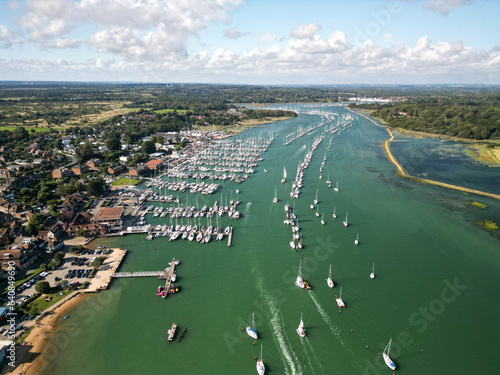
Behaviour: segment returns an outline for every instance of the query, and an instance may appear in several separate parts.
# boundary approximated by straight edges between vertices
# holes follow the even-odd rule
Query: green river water
[[[242,184],[222,182],[222,190],[212,196],[198,196],[200,207],[239,189],[241,219],[231,220],[234,230],[232,246],[216,241],[203,245],[193,242],[160,238],[148,242],[142,234],[98,241],[102,245],[125,248],[129,251],[119,271],[161,270],[174,257],[182,261],[176,270],[181,293],[163,299],[155,295],[159,282],[154,278],[121,279],[113,281],[110,289],[89,298],[70,312],[70,318],[60,322],[61,331],[53,336],[41,358],[39,373],[59,375],[162,374],[256,374],[255,357],[259,357],[262,343],[266,374],[392,374],[379,355],[392,337],[391,356],[397,366],[397,374],[494,374],[500,372],[496,351],[500,347],[495,332],[500,332],[500,271],[500,248],[498,240],[473,224],[478,219],[500,217],[499,201],[396,178],[394,167],[386,158],[380,143],[389,137],[385,130],[356,115],[352,126],[335,137],[330,152],[326,151],[330,135],[326,137],[315,152],[309,168],[305,170],[304,187],[295,203],[305,249],[298,253],[290,249],[291,227],[283,224],[285,202],[294,203],[289,194],[297,166],[311,144],[324,128],[320,128],[286,146],[282,145],[284,135],[319,120],[318,116],[303,114],[294,119],[251,129],[237,137],[268,136],[278,133],[255,174]],[[414,166],[432,172],[432,165],[417,139],[397,145],[399,156],[410,159],[413,152],[418,152],[422,160]],[[167,330],[175,322],[187,331],[182,341],[167,344]],[[312,284],[313,291],[305,291],[293,285],[301,258],[303,278]],[[254,311],[259,338],[255,343],[241,329],[250,323]],[[325,213],[325,226],[309,207],[316,194],[316,188],[319,192],[319,213]],[[303,340],[295,333],[302,313],[308,336]],[[495,172],[492,168],[478,171],[489,187]],[[335,301],[340,285],[346,308],[340,313]],[[330,263],[335,287],[331,290],[326,283]],[[329,173],[333,184],[339,182],[339,193],[324,183]],[[322,180],[319,179],[319,166],[326,152],[327,157]],[[445,175],[446,182],[453,181],[454,170],[436,171]],[[481,210],[467,203],[475,200],[489,206]],[[148,223],[165,223],[169,220],[148,216]],[[284,165],[288,169],[287,183],[280,184]],[[469,170],[468,175],[477,189],[482,185]],[[348,112],[344,107],[328,107],[325,111]],[[348,210],[350,226],[346,228],[341,224]],[[271,203],[276,185],[279,203]],[[374,262],[376,279],[369,278]],[[354,241],[358,232],[360,244],[356,246]],[[335,205],[338,218],[331,217]],[[225,215],[222,226],[229,224]]]

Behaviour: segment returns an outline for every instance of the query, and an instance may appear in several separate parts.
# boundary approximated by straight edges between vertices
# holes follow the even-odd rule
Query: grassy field
[[[123,176],[120,179],[113,181],[111,185],[114,186],[118,186],[135,185],[139,183],[141,181],[139,180],[134,178],[130,178],[127,176]]]
[[[152,111],[159,114],[168,113],[175,111],[175,109],[163,109],[159,110]],[[178,114],[183,115],[185,115],[186,111],[187,110],[176,110]]]
[[[46,294],[41,295],[27,306],[25,310],[30,311],[35,305],[38,312],[42,312],[63,298],[67,295],[73,291],[71,290],[65,290],[63,291],[59,291],[53,292]],[[45,301],[46,297],[50,297],[50,301]]]
[[[27,131],[31,132],[31,131],[33,128],[36,133],[46,132],[50,131],[50,129],[46,127],[39,127],[26,125],[22,125]],[[0,126],[0,131],[9,130],[7,131],[12,131],[18,126]]]

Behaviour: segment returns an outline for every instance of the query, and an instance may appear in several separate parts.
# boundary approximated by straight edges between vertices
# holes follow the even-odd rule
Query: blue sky
[[[495,0],[246,0],[6,0],[0,2],[0,80],[23,80],[177,82],[276,84],[423,83],[451,83],[500,84],[500,2]]]

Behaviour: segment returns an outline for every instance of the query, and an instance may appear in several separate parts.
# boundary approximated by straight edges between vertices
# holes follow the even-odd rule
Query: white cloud
[[[472,2],[472,0],[425,0],[424,4],[423,6],[428,9],[442,14],[444,15],[448,14],[451,10]],[[420,0],[402,0],[408,2],[415,2]]]
[[[82,43],[79,39],[75,39],[57,38],[55,41],[50,43],[45,46],[48,48],[61,49],[72,48],[76,48],[81,47]]]
[[[14,36],[11,29],[7,27],[4,25],[0,25],[0,46],[6,48],[6,47],[10,47],[12,44],[21,43],[21,41],[15,37]]]
[[[37,43],[46,48],[50,48],[56,45],[54,38],[66,38],[69,32],[81,25],[96,25],[101,29],[91,37],[89,45],[95,45],[98,50],[114,50],[117,54],[131,58],[136,58],[140,56],[159,56],[160,53],[151,53],[151,49],[156,49],[158,45],[151,45],[158,42],[161,47],[159,52],[177,53],[185,48],[184,44],[212,21],[229,22],[228,12],[243,2],[243,0],[101,0],[27,0],[28,13],[22,16],[18,21],[25,36],[29,41]],[[99,42],[102,38],[109,40],[116,36],[116,30],[127,30],[134,35],[134,40],[123,49],[119,50],[108,45],[102,46]],[[173,51],[168,47],[172,45]]]
[[[291,31],[290,35],[292,38],[301,39],[308,39],[313,37],[317,31],[321,30],[321,26],[316,22],[315,22],[308,24],[304,24],[300,23],[299,26]]]
[[[254,35],[254,38],[264,43],[271,43],[276,41],[277,40],[277,36],[275,34],[269,33],[258,33]]]
[[[470,0],[427,0],[424,6],[429,9],[438,12],[442,14],[447,14],[452,10],[461,6],[467,3],[470,3]]]
[[[230,39],[236,39],[240,38],[249,34],[248,32],[244,33],[241,33],[236,26],[231,28],[229,28],[224,31],[224,36]]]

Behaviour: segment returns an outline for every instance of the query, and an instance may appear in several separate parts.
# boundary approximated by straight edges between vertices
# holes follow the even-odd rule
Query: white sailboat
[[[337,218],[336,211],[336,206],[334,206],[333,217],[333,218]]]
[[[315,216],[319,217],[320,216],[318,211],[319,205],[316,206],[317,209],[315,215]]]
[[[333,189],[338,192],[339,191],[338,184],[338,180],[336,183],[336,187]]]
[[[300,288],[305,288],[304,280],[302,279],[301,274],[301,261],[300,259],[298,274],[295,284]]]
[[[358,245],[359,243],[359,234],[358,232],[355,242],[354,240],[355,245]]]
[[[301,315],[301,319],[298,327],[297,330],[298,335],[303,338],[305,337],[304,322],[303,324],[302,313]]]
[[[331,263],[330,265],[329,274],[327,280],[327,285],[331,288],[335,287],[334,286],[333,279],[332,281],[331,274]]]
[[[392,337],[383,352],[383,357],[384,361],[388,367],[392,370],[394,370],[396,369],[396,365],[395,364],[390,357],[389,354],[392,341]]]
[[[275,195],[273,199],[273,203],[277,203],[278,201],[277,194],[276,185],[275,187]]]
[[[342,297],[342,287],[340,287],[340,294],[339,298],[336,298],[336,302],[339,307],[345,307],[345,303],[343,301],[341,297]]]
[[[252,315],[252,326],[247,326],[246,329],[246,333],[251,337],[254,339],[256,339],[258,338],[255,326],[254,313]]]
[[[260,358],[261,359],[257,360],[256,369],[257,367],[257,373],[260,375],[264,375],[265,373],[265,368],[262,357],[262,343],[261,345],[261,353]]]
[[[285,183],[286,182],[287,172],[286,174],[286,169],[287,168],[283,167],[283,178],[281,179],[281,183]]]
[[[318,188],[316,192],[316,197],[314,201],[314,204],[317,205],[318,203]]]
[[[325,183],[330,186],[328,187],[331,187],[331,182],[329,178],[329,174],[328,173],[328,178],[326,182]]]
[[[348,220],[348,212],[346,213],[346,217],[345,221],[343,221],[344,226],[347,227],[349,225]]]
[[[325,225],[324,217],[324,213],[322,213],[322,217],[321,222],[322,225]]]
[[[372,271],[370,275],[370,278],[373,279],[375,278],[374,269],[374,264],[376,263],[373,263]]]

